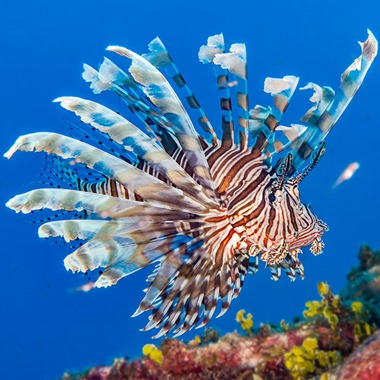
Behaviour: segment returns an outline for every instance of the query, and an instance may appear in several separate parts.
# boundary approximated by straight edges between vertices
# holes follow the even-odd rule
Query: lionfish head
[[[311,210],[310,205],[303,203],[300,198],[299,189],[299,182],[295,179],[291,179],[286,181],[282,190],[278,189],[271,192],[276,198],[271,204],[279,213],[287,216],[282,222],[284,226],[279,226],[279,229],[285,231],[284,240],[288,252],[293,252],[301,249],[304,247],[311,245],[310,249],[314,256],[323,252],[324,244],[321,238],[328,229],[328,225],[318,218]],[[273,199],[271,195],[268,196]]]
[[[293,160],[292,154],[288,154],[285,158],[280,160],[273,172],[271,178],[267,183],[263,198],[264,207],[261,213],[263,217],[260,222],[247,229],[247,241],[250,245],[250,255],[260,255],[261,260],[265,261],[267,265],[280,265],[290,257],[297,258],[303,247],[310,246],[311,251],[315,256],[323,252],[324,244],[321,238],[324,232],[328,230],[328,226],[313,213],[309,205],[303,203],[300,198],[299,187],[300,183],[317,164],[325,152],[325,143],[322,142],[312,157],[311,162],[301,173],[294,175]]]

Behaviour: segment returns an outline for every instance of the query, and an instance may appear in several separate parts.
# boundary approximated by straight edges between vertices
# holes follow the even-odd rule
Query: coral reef
[[[205,336],[197,336],[187,344],[175,339],[165,339],[160,346],[146,345],[143,349],[144,356],[135,360],[116,359],[111,366],[95,367],[82,374],[64,374],[61,380],[119,380],[134,379],[138,380],[185,379],[236,379],[245,380],[318,379],[323,380],[380,379],[380,330],[376,331],[376,324],[380,324],[380,251],[373,251],[367,246],[363,246],[359,253],[360,264],[349,273],[347,284],[339,295],[334,294],[327,283],[318,283],[320,299],[307,302],[302,320],[291,325],[282,320],[279,326],[263,325],[255,329],[251,315],[242,310],[237,313],[236,319],[242,330],[242,334],[235,332],[219,337],[213,329],[205,329]]]

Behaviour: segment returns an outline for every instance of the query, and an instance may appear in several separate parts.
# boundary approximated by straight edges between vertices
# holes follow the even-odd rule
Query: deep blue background
[[[210,35],[223,31],[227,43],[247,42],[249,60],[251,105],[271,103],[270,97],[262,92],[265,76],[299,75],[301,85],[311,81],[324,85],[338,86],[340,73],[361,53],[356,40],[365,41],[367,26],[380,38],[380,7],[375,0],[267,1],[151,1],[26,1],[2,2],[0,8],[1,72],[1,127],[0,152],[5,152],[19,135],[35,131],[56,130],[63,127],[68,114],[50,101],[59,96],[72,95],[95,98],[81,78],[82,62],[98,66],[104,54],[112,58],[112,54],[103,50],[110,44],[124,45],[140,53],[145,52],[147,43],[157,35],[163,40],[214,124],[219,124],[218,100],[211,68],[198,63],[197,51]],[[62,264],[64,252],[37,237],[37,228],[12,211],[0,206],[2,271],[0,291],[0,379],[57,379],[65,371],[80,371],[91,365],[111,363],[114,357],[139,355],[144,344],[150,341],[151,332],[143,333],[137,330],[146,323],[146,315],[130,319],[143,293],[145,272],[126,278],[113,288],[96,290],[88,293],[74,293],[72,289],[86,282],[85,278],[67,273]],[[326,280],[336,292],[343,286],[347,272],[355,263],[359,246],[364,242],[379,247],[379,151],[378,92],[380,84],[380,63],[376,60],[361,89],[327,140],[327,155],[302,185],[302,200],[313,204],[313,211],[331,227],[325,238],[326,248],[324,254],[315,258],[306,249],[304,256],[306,280],[291,283],[284,277],[278,282],[270,281],[268,271],[263,270],[247,279],[242,293],[225,316],[209,324],[223,332],[232,331],[238,327],[234,319],[237,310],[244,308],[253,313],[256,325],[262,322],[277,322],[301,314],[306,301],[315,298],[317,281]],[[41,155],[17,153],[11,161],[0,159],[0,205],[14,195],[29,190],[32,177],[41,167]],[[297,92],[283,124],[295,123],[304,112],[308,93]],[[343,169],[354,160],[360,162],[361,168],[352,179],[332,192],[331,186]],[[188,333],[183,339],[190,339],[194,334]]]

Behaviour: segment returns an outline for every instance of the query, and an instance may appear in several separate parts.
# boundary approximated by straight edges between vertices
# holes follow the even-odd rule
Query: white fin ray
[[[106,49],[133,60],[129,70],[135,81],[141,84],[145,93],[149,98],[161,111],[166,118],[171,122],[171,126],[167,129],[176,136],[184,151],[190,166],[199,182],[205,189],[207,193],[212,199],[216,199],[213,183],[209,167],[202,148],[199,141],[198,136],[190,119],[185,109],[174,91],[166,79],[157,68],[153,66],[150,62],[132,51],[122,47],[115,46],[111,46]]]
[[[192,197],[210,207],[217,207],[216,203],[211,201],[207,196],[202,193],[203,188],[193,180],[178,163],[174,160],[154,141],[137,127],[115,112],[95,102],[75,97],[59,97],[54,102],[60,102],[62,107],[71,111],[81,118],[82,121],[90,124],[102,132],[106,133],[114,140],[143,159],[148,164],[163,175],[180,189]]]
[[[91,214],[96,214],[101,218],[111,218],[115,219],[124,218],[129,218],[131,222],[135,222],[137,218],[144,221],[157,221],[161,222],[170,220],[177,221],[193,219],[194,215],[190,213],[159,206],[145,202],[140,202],[106,195],[73,190],[48,188],[46,189],[38,189],[17,195],[7,202],[6,206],[18,212],[28,213],[32,211],[47,208],[52,210],[85,211]]]
[[[99,149],[87,144],[66,136],[54,133],[43,132],[20,136],[15,143],[5,155],[9,159],[15,151],[19,150],[28,152],[33,151],[43,151],[47,153],[53,153],[65,159],[72,158],[77,162],[82,163],[106,176],[120,183],[130,191],[135,192],[144,200],[167,205],[176,209],[183,209],[191,211],[198,211],[205,210],[205,207],[195,201],[184,195],[182,191],[166,184],[158,179],[127,163]]]

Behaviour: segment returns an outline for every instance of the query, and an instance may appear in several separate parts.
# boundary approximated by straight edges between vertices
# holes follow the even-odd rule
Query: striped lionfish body
[[[4,156],[10,158],[16,150],[50,153],[56,163],[56,170],[72,189],[53,188],[33,190],[14,197],[6,205],[12,209],[26,213],[43,208],[85,213],[85,219],[54,220],[42,224],[39,229],[39,237],[63,237],[67,242],[78,239],[86,242],[64,259],[65,268],[74,272],[85,272],[103,268],[94,286],[105,287],[115,284],[122,278],[155,262],[156,267],[148,279],[150,283],[135,315],[149,310],[151,314],[146,329],[161,328],[156,337],[171,331],[179,335],[196,325],[203,326],[210,320],[219,304],[220,314],[226,313],[232,299],[238,296],[247,272],[256,273],[260,260],[271,270],[273,279],[279,279],[282,268],[293,281],[297,275],[303,277],[303,268],[298,257],[303,247],[310,245],[312,254],[321,254],[323,247],[322,236],[327,227],[300,199],[298,187],[300,183],[321,158],[325,150],[324,140],[358,89],[377,52],[377,42],[370,31],[368,39],[361,44],[362,54],[342,74],[340,88],[336,91],[310,83],[302,89],[313,89],[312,106],[301,119],[302,123],[286,127],[279,124],[298,83],[298,77],[266,78],[263,91],[272,95],[274,103],[268,107],[256,106],[249,110],[245,44],[233,44],[226,53],[222,34],[209,37],[207,45],[200,48],[199,59],[213,67],[219,89],[222,118],[221,137],[216,132],[160,40],[156,38],[149,45],[149,52],[141,56],[125,48],[112,46],[107,49],[131,60],[128,74],[106,57],[98,71],[85,64],[83,76],[95,93],[109,90],[118,95],[144,127],[140,129],[121,115],[98,103],[75,97],[62,97],[55,100],[108,139],[111,147],[97,147],[84,142],[88,136],[85,131],[81,140],[55,133],[42,132],[21,136]],[[187,102],[202,132],[197,132],[189,115],[169,81]],[[72,169],[78,166],[89,168],[100,177],[92,181]],[[232,112],[232,104],[236,104],[236,121]],[[236,99],[232,100],[231,93],[236,93]]]

